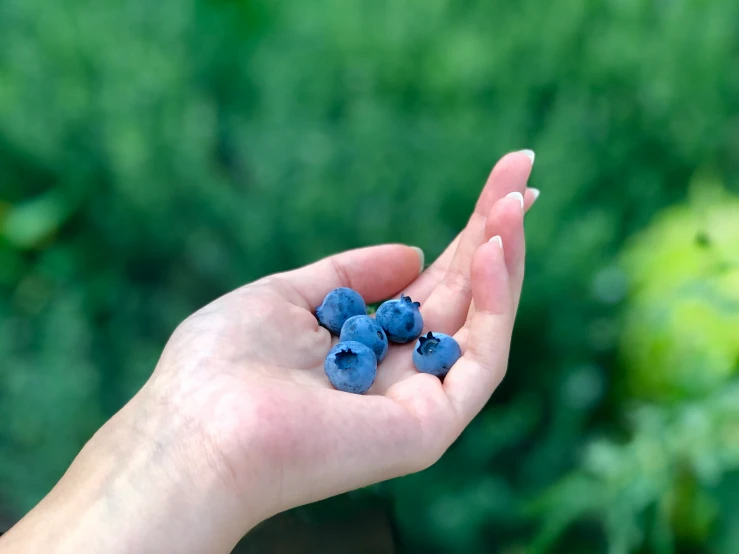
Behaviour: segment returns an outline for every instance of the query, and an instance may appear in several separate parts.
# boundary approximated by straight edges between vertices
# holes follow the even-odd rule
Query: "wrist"
[[[208,449],[194,425],[174,414],[152,413],[139,398],[135,399],[101,428],[82,450],[62,479],[42,502],[3,538],[3,546],[16,544],[22,552],[78,552],[83,551],[116,552],[229,552],[245,532],[258,521],[250,521],[241,504],[225,484],[215,456],[208,456]]]

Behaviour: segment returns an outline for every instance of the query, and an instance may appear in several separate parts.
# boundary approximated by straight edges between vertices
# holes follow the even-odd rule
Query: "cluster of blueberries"
[[[336,389],[361,395],[370,388],[376,376],[378,364],[387,356],[390,342],[403,345],[416,340],[412,358],[418,371],[443,377],[461,356],[461,349],[455,339],[445,334],[428,332],[425,336],[421,336],[424,324],[419,302],[413,302],[410,297],[402,295],[399,299],[388,300],[379,306],[374,319],[368,315],[364,299],[353,289],[343,287],[330,291],[316,311],[316,315],[320,324],[339,338],[340,342],[329,351],[324,363],[325,374]]]

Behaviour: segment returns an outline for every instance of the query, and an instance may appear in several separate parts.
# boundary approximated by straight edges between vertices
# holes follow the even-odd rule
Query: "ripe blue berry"
[[[349,288],[342,287],[335,289],[328,293],[323,302],[316,310],[316,315],[320,324],[336,335],[340,334],[342,326],[347,319],[353,316],[366,314],[366,306],[362,297],[355,291]]]
[[[376,315],[376,319],[385,331],[388,338],[391,342],[403,344],[410,342],[418,338],[423,329],[423,319],[419,310],[420,302],[412,302],[411,298],[407,296],[401,295],[400,299],[390,300],[383,303],[378,309]]]
[[[413,353],[413,361],[415,366],[419,372],[428,373],[440,377],[445,376],[453,365],[461,356],[461,348],[455,339],[445,334],[428,332],[427,336],[421,336],[416,343]]]
[[[384,331],[376,320],[366,315],[359,315],[348,318],[342,327],[340,337],[340,342],[353,341],[359,342],[372,349],[376,356],[378,363],[382,361],[386,355],[388,350],[388,340]]]
[[[376,376],[377,364],[377,359],[372,349],[356,341],[341,342],[332,348],[325,359],[324,368],[327,376],[334,387],[341,391],[362,394],[370,388]]]

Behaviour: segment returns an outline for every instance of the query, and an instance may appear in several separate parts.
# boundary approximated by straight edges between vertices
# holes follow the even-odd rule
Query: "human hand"
[[[536,198],[534,189],[525,189],[532,162],[524,152],[506,155],[493,170],[465,229],[438,259],[419,275],[419,251],[403,245],[383,245],[345,252],[300,269],[267,277],[223,296],[187,318],[172,335],[150,380],[109,425],[116,430],[97,440],[97,451],[115,450],[111,467],[136,466],[141,496],[151,487],[155,505],[157,481],[146,476],[147,467],[179,491],[162,517],[181,518],[177,528],[184,538],[181,551],[228,551],[251,526],[282,510],[422,469],[434,463],[484,405],[505,374],[513,322],[521,290],[524,265],[523,213]],[[411,361],[413,344],[392,346],[366,396],[335,391],[324,374],[323,361],[334,340],[317,322],[313,312],[330,290],[342,286],[354,288],[370,303],[404,293],[420,303],[426,329],[456,336],[464,354],[443,380],[416,371]],[[149,508],[147,519],[157,518],[157,510]]]

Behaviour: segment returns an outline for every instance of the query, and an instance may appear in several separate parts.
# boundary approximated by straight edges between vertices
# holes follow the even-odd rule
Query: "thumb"
[[[398,294],[418,276],[423,266],[423,253],[419,248],[397,244],[386,244],[347,251],[323,259],[314,263],[295,270],[279,274],[273,277],[290,285],[304,300],[308,308],[312,310],[322,302],[327,293],[336,288],[347,287],[355,289],[369,304]]]

